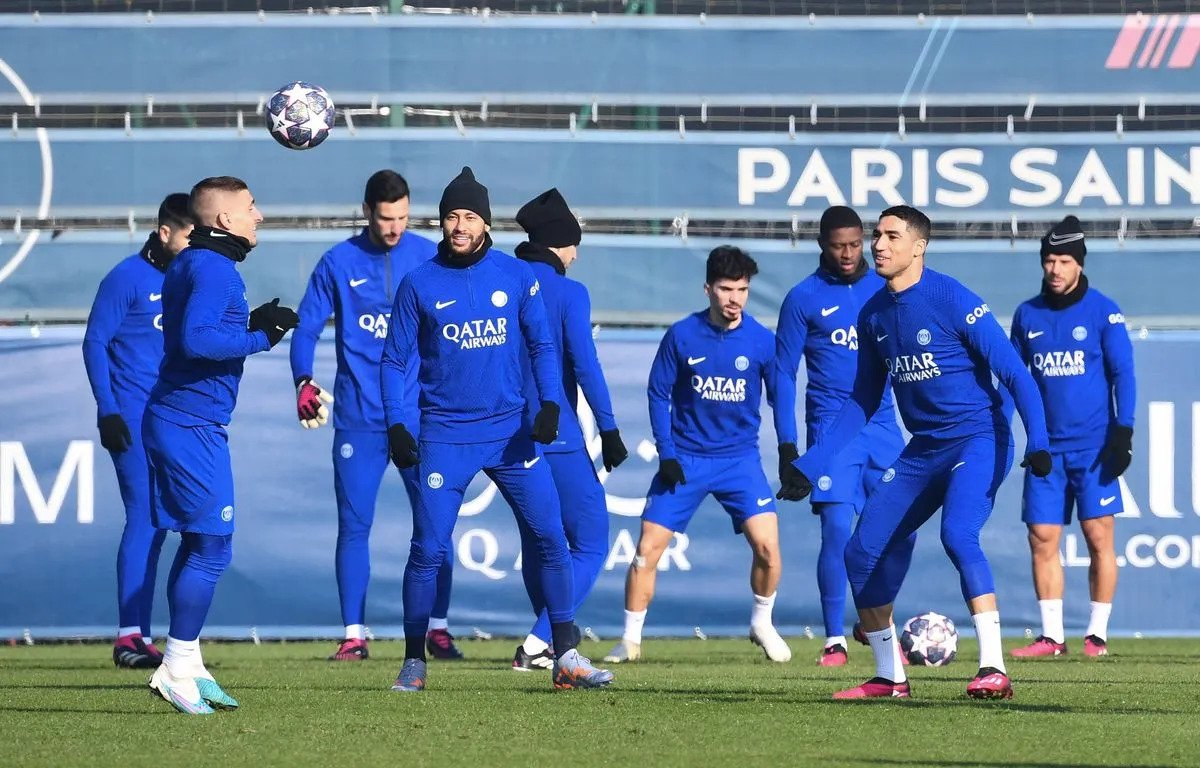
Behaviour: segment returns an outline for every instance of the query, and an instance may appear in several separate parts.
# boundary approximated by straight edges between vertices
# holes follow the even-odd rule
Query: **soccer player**
[[[315,346],[329,316],[334,315],[337,369],[333,415],[335,433],[332,454],[338,521],[335,567],[345,638],[329,660],[347,661],[362,660],[369,656],[365,632],[365,605],[370,572],[369,540],[380,483],[389,464],[387,437],[380,386],[380,365],[394,293],[404,275],[436,254],[436,244],[408,230],[410,191],[406,180],[393,170],[380,170],[367,179],[362,210],[369,224],[362,232],[330,249],[318,262],[298,309],[300,323],[291,339],[291,369],[297,389],[297,412],[302,426],[318,427],[325,422],[323,397],[330,397],[312,377]],[[463,658],[449,632],[446,618],[453,572],[453,557],[447,557],[438,574],[438,595],[427,640],[428,652],[437,659]],[[417,482],[414,468],[400,472],[411,505],[415,503]],[[411,402],[416,405],[416,378],[409,380]]]
[[[1049,473],[1051,465],[1043,406],[1037,388],[986,303],[960,283],[925,266],[924,258],[931,230],[930,220],[917,209],[902,205],[885,209],[875,227],[872,245],[876,272],[887,281],[886,288],[869,299],[858,315],[859,353],[853,390],[832,422],[821,429],[816,443],[795,465],[799,471],[784,495],[806,496],[811,489],[809,478],[825,475],[828,464],[850,443],[879,408],[890,375],[897,406],[912,439],[870,494],[846,549],[846,563],[855,603],[875,658],[877,674],[862,685],[833,694],[835,699],[910,696],[893,622],[892,605],[910,565],[917,529],[942,507],[941,540],[958,572],[962,593],[973,617],[980,648],[980,669],[966,689],[972,698],[1011,698],[1013,690],[1005,669],[993,575],[980,543],[980,531],[990,515],[996,492],[1011,467],[1014,446],[1004,403],[992,379],[993,372],[1013,394],[1028,435],[1024,465],[1040,477]]]
[[[1083,649],[1087,656],[1107,655],[1107,627],[1117,580],[1117,566],[1113,540],[1114,516],[1124,509],[1118,478],[1130,465],[1136,393],[1133,353],[1123,314],[1114,301],[1090,286],[1083,272],[1086,252],[1084,234],[1077,218],[1069,215],[1046,234],[1041,243],[1042,293],[1019,306],[1013,320],[1010,339],[1032,374],[1045,403],[1053,465],[1051,473],[1043,478],[1025,473],[1022,517],[1028,528],[1034,585],[1042,617],[1042,633],[1033,643],[1013,651],[1015,657],[1056,656],[1067,653],[1063,621],[1063,568],[1058,553],[1063,527],[1070,523],[1073,505],[1090,554],[1089,577],[1091,612]]]
[[[853,386],[859,340],[856,324],[861,306],[884,286],[884,280],[870,269],[863,255],[863,224],[855,210],[844,206],[832,206],[822,214],[818,241],[821,251],[818,269],[790,290],[783,301],[776,331],[776,355],[779,369],[774,417],[779,444],[781,486],[791,487],[787,477],[798,471],[791,463],[798,458],[795,410],[797,370],[802,356],[806,360],[807,380],[805,415],[808,448],[815,443],[820,425],[833,419]],[[821,545],[816,566],[826,638],[819,665],[843,666],[848,657],[844,626],[847,576],[844,555],[855,515],[861,511],[869,488],[874,486],[902,449],[903,440],[896,422],[891,393],[888,388],[879,409],[862,432],[819,479],[812,494],[812,512],[821,518]]]
[[[161,301],[163,274],[174,257],[185,247],[192,228],[187,193],[168,194],[159,207],[157,226],[139,252],[118,263],[102,280],[89,315],[83,343],[84,362],[98,409],[98,424],[101,442],[112,458],[125,511],[125,523],[117,554],[118,631],[112,654],[114,664],[121,668],[157,668],[163,657],[153,644],[150,626],[158,562],[165,532],[157,529],[151,519],[148,468],[141,435],[143,413],[163,355]]]
[[[566,272],[575,260],[582,235],[580,226],[558,189],[551,189],[525,204],[517,213],[516,221],[527,233],[529,240],[516,246],[516,257],[528,263],[541,289],[562,384],[558,438],[542,449],[560,498],[560,512],[571,553],[576,611],[589,594],[603,566],[608,544],[608,515],[605,493],[594,468],[577,415],[578,392],[581,388],[598,424],[603,464],[608,472],[623,462],[628,454],[617,427],[609,394],[592,335],[590,295],[583,284],[566,277]],[[540,586],[538,550],[531,531],[522,525],[522,576],[538,619],[514,655],[512,668],[520,672],[553,667],[549,618]],[[531,370],[526,370],[525,389],[531,412],[536,409],[537,393]]]
[[[648,491],[635,558],[626,577],[624,635],[604,660],[616,663],[637,661],[642,655],[642,630],[655,587],[658,562],[675,533],[682,533],[704,499],[711,493],[730,516],[734,532],[745,536],[753,552],[750,579],[753,596],[749,635],[771,661],[790,662],[791,650],[775,629],[771,617],[782,567],[774,496],[759,460],[760,399],[764,388],[774,408],[775,398],[775,341],[772,333],[744,311],[751,279],[758,272],[756,261],[738,247],[720,246],[712,251],[707,260],[705,289],[710,305],[674,324],[663,337],[649,375],[648,394],[650,419],[660,465]]]
[[[256,244],[256,227],[263,219],[245,182],[232,176],[206,178],[191,189],[190,208],[196,223],[187,247],[171,264],[162,284],[164,356],[141,427],[150,468],[151,494],[159,499],[152,510],[157,528],[179,531],[182,539],[167,584],[171,621],[163,661],[150,680],[150,687],[180,711],[192,715],[212,714],[213,707],[232,709],[239,705],[217,683],[203,663],[198,639],[210,607],[218,578],[231,561],[236,507],[226,425],[230,422],[246,356],[271,349],[299,321],[295,312],[273,301],[250,312],[245,297],[245,285],[236,267]]]
[[[382,360],[381,379],[391,458],[400,470],[416,467],[419,489],[413,512],[413,534],[404,579],[405,660],[391,690],[417,693],[426,687],[425,639],[436,590],[436,574],[447,554],[466,487],[480,470],[492,478],[538,547],[542,589],[549,615],[555,660],[552,678],[555,688],[599,687],[611,683],[612,673],[594,667],[575,648],[571,560],[551,471],[535,443],[550,444],[557,436],[561,395],[561,377],[538,283],[528,265],[493,249],[489,232],[491,216],[487,190],[467,167],[445,188],[439,207],[443,233],[436,257],[406,274],[397,292]],[[529,355],[540,404],[530,432],[524,425],[522,349]],[[414,412],[406,393],[414,365],[419,386],[419,412]],[[412,434],[419,419],[420,443]]]

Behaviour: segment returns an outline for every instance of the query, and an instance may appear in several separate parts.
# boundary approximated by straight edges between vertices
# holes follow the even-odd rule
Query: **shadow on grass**
[[[868,758],[856,757],[855,763],[882,766],[952,766],[956,768],[988,768],[992,766],[1004,766],[1004,768],[1077,768],[1080,764],[1076,762],[1047,762],[1025,761],[1017,762],[1005,757],[998,757],[994,760],[942,760],[925,758],[919,759],[909,759],[890,757]],[[1138,764],[1137,768],[1173,768],[1172,766],[1164,764]]]
[[[79,707],[40,706],[33,705],[27,706],[4,704],[0,706],[0,712],[24,713],[29,714],[49,714],[54,713],[95,715],[105,715],[126,718],[132,716],[148,716],[155,717],[163,715],[174,715],[178,714],[175,710],[168,707],[158,711],[97,709],[90,709]]]

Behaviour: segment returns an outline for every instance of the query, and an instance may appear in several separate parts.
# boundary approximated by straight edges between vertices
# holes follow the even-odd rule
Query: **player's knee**
[[[852,536],[845,548],[843,555],[843,560],[849,577],[852,583],[857,579],[860,583],[865,582],[869,575],[871,558],[863,547],[860,539]]]
[[[1057,558],[1059,553],[1059,529],[1051,529],[1046,526],[1030,526],[1028,536],[1029,543],[1033,556],[1038,559]]]
[[[232,563],[232,535],[187,534],[184,545],[188,547],[188,564],[192,567],[215,578],[219,576]]]
[[[446,551],[432,543],[413,539],[410,545],[408,568],[419,575],[424,575],[430,578],[442,567],[446,557]]]
[[[753,557],[755,564],[761,567],[777,567],[780,563],[781,557],[778,542],[774,540],[752,542],[751,545]]]
[[[941,541],[944,549],[949,557],[956,562],[972,562],[982,558],[983,554],[978,533],[970,531],[943,529],[941,533]]]

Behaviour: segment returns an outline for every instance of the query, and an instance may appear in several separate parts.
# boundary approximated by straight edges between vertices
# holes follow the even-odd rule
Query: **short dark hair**
[[[167,226],[173,229],[178,229],[190,226],[194,223],[190,208],[190,196],[185,193],[172,193],[163,199],[158,211],[157,226]]]
[[[819,236],[821,240],[827,240],[833,230],[844,228],[854,228],[863,229],[863,223],[861,218],[855,210],[849,207],[840,205],[827,208],[822,215],[820,222]]]
[[[197,215],[198,210],[197,203],[202,196],[209,192],[216,191],[236,193],[248,189],[246,182],[239,178],[231,176],[207,177],[194,185],[190,193],[189,204],[189,210],[193,219],[199,224],[201,217]]]
[[[900,219],[906,223],[908,229],[912,231],[921,239],[930,240],[932,226],[929,218],[922,211],[907,205],[897,205],[885,209],[880,215],[880,220],[885,217],[892,216]]]
[[[706,282],[709,286],[722,279],[737,280],[744,278],[749,279],[758,273],[758,267],[755,261],[748,253],[741,249],[730,245],[722,245],[712,250],[708,257],[706,267]]]
[[[399,174],[391,170],[386,169],[375,172],[366,183],[364,194],[364,204],[373,211],[377,205],[382,202],[393,203],[410,196],[410,190],[407,181]]]

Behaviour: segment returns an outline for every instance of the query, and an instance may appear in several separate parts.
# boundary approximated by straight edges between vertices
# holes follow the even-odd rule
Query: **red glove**
[[[302,379],[297,388],[297,411],[300,424],[307,429],[315,429],[327,423],[329,412],[326,405],[334,402],[333,397],[311,379]]]

